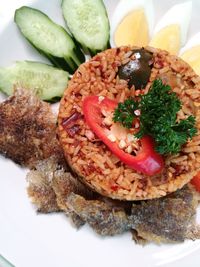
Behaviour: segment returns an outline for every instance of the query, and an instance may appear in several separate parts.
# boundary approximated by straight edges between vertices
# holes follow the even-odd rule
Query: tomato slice
[[[193,184],[198,192],[200,192],[200,171],[196,174],[196,177],[195,175],[191,181],[191,184]]]
[[[105,143],[112,152],[114,154],[124,163],[128,165],[131,168],[150,176],[161,172],[164,164],[163,159],[154,149],[154,143],[151,137],[145,135],[141,140],[141,145],[142,147],[136,156],[130,154],[126,152],[119,148],[118,144],[116,142],[112,142],[107,136],[105,130],[102,125],[103,118],[102,114],[102,110],[112,112],[117,107],[118,103],[115,101],[108,98],[103,98],[102,100],[97,96],[89,96],[84,99],[83,104],[83,109],[84,117],[86,122],[99,139]]]

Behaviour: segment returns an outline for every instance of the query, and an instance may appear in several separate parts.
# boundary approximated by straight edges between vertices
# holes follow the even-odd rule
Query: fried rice
[[[127,81],[120,79],[117,74],[120,66],[130,61],[133,47],[122,47],[109,49],[97,55],[87,62],[81,65],[72,78],[67,88],[61,101],[58,119],[58,134],[66,159],[72,170],[78,175],[76,176],[91,188],[101,194],[114,199],[129,200],[136,200],[151,199],[161,197],[182,187],[189,182],[192,178],[200,169],[200,79],[186,62],[175,56],[170,55],[165,51],[149,47],[144,48],[153,54],[153,65],[149,82],[143,90],[137,90],[133,87],[129,90]],[[195,137],[187,142],[182,148],[180,153],[164,157],[165,165],[162,173],[152,176],[148,176],[132,169],[115,157],[106,145],[96,137],[84,120],[82,109],[83,100],[86,96],[95,95],[106,97],[122,102],[127,98],[137,96],[141,93],[146,94],[156,78],[161,78],[165,83],[169,84],[182,102],[182,107],[177,116],[177,120],[186,119],[188,115],[192,115],[196,117],[196,127],[198,131]],[[66,130],[64,126],[64,122],[71,119],[78,119],[74,128]]]

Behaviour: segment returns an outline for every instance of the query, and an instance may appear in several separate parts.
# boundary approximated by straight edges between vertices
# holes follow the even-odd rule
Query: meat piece
[[[105,235],[112,235],[119,234],[125,231],[132,230],[135,241],[144,244],[145,241],[162,242],[167,242],[182,241],[188,238],[193,239],[200,238],[200,232],[199,227],[195,223],[195,217],[198,200],[197,196],[192,189],[186,187],[165,197],[159,199],[137,202],[132,202],[113,200],[94,193],[69,173],[66,167],[58,164],[56,156],[38,163],[35,170],[33,170],[27,174],[28,184],[28,193],[34,203],[40,212],[64,211],[71,219],[77,228],[87,222],[98,234]]]
[[[188,228],[186,234],[186,238],[189,239],[193,240],[200,239],[200,225],[197,225],[195,222],[191,224]]]
[[[32,170],[28,172],[26,177],[28,184],[27,192],[32,202],[36,206],[38,211],[41,212],[45,213],[57,211],[60,211],[60,208],[57,203],[56,195],[52,187],[52,180],[57,167],[58,167],[57,162],[55,157],[52,157],[52,158],[38,162],[36,166],[36,170]]]
[[[67,206],[77,214],[93,228],[98,234],[105,235],[113,235],[121,233],[124,231],[132,230],[134,240],[143,245],[146,241],[161,242],[181,242],[188,238],[194,239],[199,238],[200,234],[199,227],[195,225],[195,217],[198,200],[196,193],[190,188],[186,186],[182,189],[174,193],[159,199],[137,202],[122,202],[101,197],[97,200],[87,200],[76,194],[72,193],[67,199]],[[130,204],[132,206],[131,214],[129,214],[130,210]]]
[[[143,246],[147,244],[149,242],[143,238],[140,236],[139,236],[137,231],[133,229],[131,230],[132,238],[135,242],[135,243]]]
[[[27,174],[28,188],[27,187],[28,194],[31,199],[32,203],[36,205],[38,211],[43,212],[63,211],[70,217],[77,228],[84,224],[86,221],[94,227],[96,231],[103,235],[111,235],[120,233],[126,230],[125,221],[128,222],[125,210],[130,210],[130,205],[125,202],[110,200],[95,193],[89,189],[69,173],[65,167],[57,163],[57,159],[54,157],[39,162],[36,166],[36,170],[32,170]],[[70,201],[72,191],[74,195],[89,203],[89,209],[84,211],[89,213],[85,218],[79,210],[75,210],[75,208]],[[93,219],[97,224],[96,226],[91,222],[92,218],[92,210],[97,213]],[[98,220],[102,220],[99,223]]]
[[[69,172],[67,172],[63,169],[59,170],[56,170],[53,177],[52,182],[52,187],[56,195],[57,199],[58,206],[59,206],[61,210],[66,211],[68,210],[68,206],[66,201],[68,196],[72,193],[72,192],[85,197],[87,199],[95,199],[98,195],[92,191],[84,185],[75,177]]]
[[[56,198],[57,203],[60,209],[66,212],[69,211],[66,202],[67,197],[73,192],[80,195],[85,197],[87,199],[93,199],[97,198],[98,194],[89,189],[86,185],[81,182],[80,181],[77,176],[76,176],[71,173],[67,164],[62,162],[62,164],[59,163],[57,158],[56,157],[52,157],[48,159],[43,161],[42,160],[38,166],[42,166],[43,170],[41,170],[41,176],[43,172],[44,174],[44,168],[46,173],[46,178],[49,182],[54,192],[55,192]],[[51,179],[48,178],[51,176]]]
[[[67,203],[68,207],[81,217],[81,219],[88,223],[98,234],[103,235],[111,235],[120,234],[129,229],[128,218],[125,212],[124,208],[112,205],[109,205],[109,203],[102,200],[85,200],[82,196],[72,193],[71,193],[67,199]]]
[[[30,180],[30,184],[27,190],[30,198],[33,204],[37,207],[37,211],[43,213],[48,213],[53,212],[60,211],[60,209],[57,204],[55,192],[49,184],[43,183],[42,179],[44,178],[40,176],[37,171],[30,171],[27,176]]]
[[[191,225],[194,226],[194,222],[198,200],[195,194],[189,187],[185,186],[184,188],[173,193],[163,198],[146,201],[143,201],[139,204],[133,204],[132,209],[132,213],[129,219],[133,229],[137,231],[138,236],[149,241],[160,242],[181,242],[185,240],[189,236],[189,232],[192,230]]]
[[[62,157],[62,151],[56,138],[56,117],[52,112],[50,105],[40,100],[32,93],[28,90],[21,89],[17,89],[12,96],[0,104],[0,152],[14,161],[19,164],[30,168],[34,167],[37,161],[50,157],[52,155],[56,155]]]
[[[71,218],[74,223],[76,227],[80,227],[84,223],[82,219],[76,214],[68,208],[66,204],[66,200],[71,192],[75,192],[83,195],[88,198],[95,198],[95,194],[81,183],[74,177],[69,173],[66,165],[60,164],[58,162],[58,158],[55,156],[53,156],[48,159],[39,162],[36,166],[36,170],[31,170],[27,175],[28,186],[27,190],[28,194],[31,199],[32,203],[36,206],[38,211],[46,213],[49,212],[59,211],[63,211]]]
[[[78,229],[85,224],[85,221],[81,219],[81,217],[74,212],[72,211],[70,211],[66,213],[67,215],[71,220],[74,226]]]

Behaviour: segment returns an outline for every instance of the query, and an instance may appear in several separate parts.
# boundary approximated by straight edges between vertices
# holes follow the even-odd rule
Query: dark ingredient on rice
[[[131,59],[131,60],[119,67],[119,71],[118,74],[120,79],[128,80],[128,85],[130,89],[133,85],[136,90],[139,89],[145,88],[145,87],[149,81],[149,80],[151,73],[151,67],[153,63],[153,58],[151,53],[142,48],[143,49],[136,49],[132,50]]]

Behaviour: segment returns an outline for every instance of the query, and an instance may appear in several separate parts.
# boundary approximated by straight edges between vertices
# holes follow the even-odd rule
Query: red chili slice
[[[194,176],[192,180],[191,181],[191,182],[195,187],[198,192],[200,192],[200,171],[195,175],[197,176]]]
[[[114,154],[124,163],[128,165],[131,168],[150,176],[161,172],[164,164],[163,159],[154,149],[154,143],[151,137],[145,135],[140,141],[142,146],[140,150],[136,156],[129,154],[120,149],[117,143],[112,141],[108,138],[102,125],[103,118],[102,114],[102,110],[110,112],[114,111],[118,104],[116,101],[106,98],[100,101],[98,96],[89,96],[84,99],[83,104],[83,111],[86,123],[88,124],[92,131],[96,134],[99,139],[104,142],[112,152]]]

